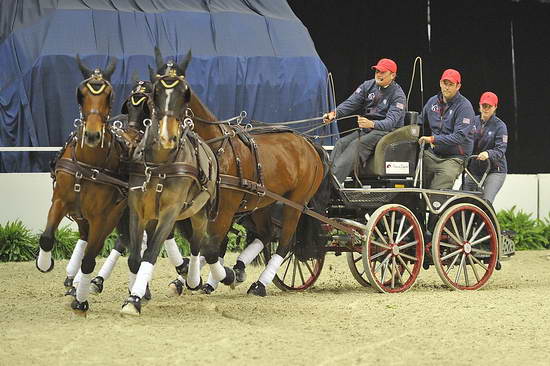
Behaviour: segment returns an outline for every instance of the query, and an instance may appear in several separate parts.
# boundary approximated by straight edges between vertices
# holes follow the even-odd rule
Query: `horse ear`
[[[190,49],[182,62],[178,65],[179,73],[184,76],[187,68],[190,62],[192,57],[192,53],[191,49]]]
[[[156,73],[150,65],[146,65],[148,66],[150,80],[153,84],[155,82],[156,78]]]
[[[116,58],[112,57],[110,62],[109,64],[103,73],[103,77],[107,80],[110,81],[110,77],[111,77],[115,69],[117,61]]]
[[[157,67],[157,70],[160,70],[163,66],[164,64],[160,49],[159,50],[158,46],[155,46],[154,51],[155,55],[155,59]]]
[[[90,78],[93,72],[92,71],[92,70],[85,66],[82,62],[78,54],[77,53],[76,58],[77,63],[82,75],[83,75],[84,79],[86,79]]]

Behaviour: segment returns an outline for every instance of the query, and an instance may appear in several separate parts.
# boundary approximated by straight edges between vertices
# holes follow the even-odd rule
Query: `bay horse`
[[[176,220],[190,219],[195,230],[191,243],[191,259],[186,283],[191,287],[200,287],[199,262],[194,260],[202,247],[204,230],[208,222],[209,214],[215,204],[218,173],[216,157],[206,143],[193,132],[193,121],[184,115],[190,98],[190,87],[183,75],[190,60],[189,56],[178,65],[169,62],[170,70],[165,75],[154,77],[152,122],[145,132],[143,155],[131,163],[130,170],[130,190],[128,202],[130,210],[130,247],[128,263],[131,272],[137,275],[130,293],[121,310],[122,314],[137,315],[141,314],[141,300],[145,293],[146,285],[152,277],[152,273],[163,242],[174,226]],[[147,248],[141,257],[140,250],[144,229],[147,234]],[[216,269],[226,273],[224,267],[217,263]]]
[[[216,152],[220,174],[220,192],[218,200],[219,210],[217,216],[207,223],[204,236],[207,241],[214,244],[201,247],[201,253],[205,258],[207,263],[212,264],[218,261],[220,243],[226,236],[236,214],[246,212],[252,212],[251,217],[259,235],[266,244],[271,236],[271,223],[270,210],[266,208],[277,200],[274,196],[293,203],[297,206],[304,207],[317,191],[328,170],[327,154],[304,137],[288,130],[270,129],[261,134],[249,135],[241,126],[230,126],[217,118],[201,101],[190,88],[189,115],[194,122],[195,130],[212,148]],[[302,212],[286,204],[282,211],[280,240],[276,253],[272,257],[258,280],[251,285],[247,293],[260,296],[266,296],[266,287],[272,280],[290,249],[289,245]],[[162,74],[167,68],[157,47],[155,48],[157,74]],[[262,250],[258,246],[251,251],[258,253]],[[191,231],[196,235],[196,230],[194,226]],[[227,282],[227,278],[220,276],[222,280]],[[242,267],[237,270],[245,271]],[[269,191],[274,194],[265,194]],[[226,273],[230,276],[236,274]]]
[[[105,238],[111,233],[118,222],[126,206],[127,180],[120,172],[121,158],[124,152],[124,146],[116,139],[114,134],[107,125],[113,96],[113,89],[109,81],[117,62],[113,58],[107,68],[103,71],[98,68],[92,70],[84,66],[77,54],[76,61],[85,80],[77,87],[77,98],[81,113],[80,124],[77,131],[71,135],[57,159],[53,168],[54,187],[51,206],[49,210],[46,227],[39,240],[40,249],[35,266],[42,272],[48,272],[53,269],[54,263],[51,253],[54,243],[54,234],[62,218],[67,215],[77,222],[80,234],[80,240],[86,242],[81,264],[82,276],[70,308],[79,313],[85,314],[89,307],[87,299],[90,291],[91,275],[95,267],[95,258],[103,246]]]

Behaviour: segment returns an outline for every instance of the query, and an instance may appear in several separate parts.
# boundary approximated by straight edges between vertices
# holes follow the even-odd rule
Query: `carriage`
[[[452,190],[430,190],[422,187],[422,151],[424,147],[418,145],[418,138],[421,134],[422,126],[418,124],[416,112],[407,112],[405,125],[382,138],[375,149],[375,153],[359,174],[347,179],[341,187],[332,176],[330,200],[325,210],[326,219],[320,218],[321,222],[316,238],[320,246],[315,254],[303,253],[297,245],[285,259],[273,281],[279,289],[299,291],[310,288],[321,275],[326,254],[333,253],[338,256],[345,252],[350,272],[360,285],[385,293],[404,292],[414,285],[422,268],[435,267],[442,281],[452,289],[463,290],[474,290],[484,287],[495,270],[500,270],[502,261],[513,255],[515,248],[511,232],[502,232],[494,209],[491,204],[482,198],[481,193]],[[468,170],[469,163],[475,156],[466,160],[462,179],[467,173],[481,187],[489,168],[479,182]],[[268,259],[276,245],[269,245],[264,250],[264,256]]]

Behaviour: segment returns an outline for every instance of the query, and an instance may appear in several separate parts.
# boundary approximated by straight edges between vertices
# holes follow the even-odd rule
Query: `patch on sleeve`
[[[396,107],[403,110],[404,108],[404,104],[402,103],[398,103],[400,102],[396,103]]]
[[[508,135],[503,135],[502,138],[503,142],[506,143],[508,142]]]
[[[462,122],[464,124],[470,124],[470,119],[468,118],[464,118]]]
[[[358,87],[355,92],[356,93],[358,94],[361,93],[361,89],[362,88]]]

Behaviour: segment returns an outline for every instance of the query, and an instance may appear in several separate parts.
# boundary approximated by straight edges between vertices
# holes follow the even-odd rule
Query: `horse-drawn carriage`
[[[423,146],[418,146],[418,138],[421,134],[422,126],[418,125],[415,112],[407,112],[406,125],[381,139],[375,150],[375,154],[363,168],[362,173],[355,170],[354,175],[341,185],[331,178],[331,191],[329,203],[325,210],[328,219],[319,225],[318,241],[321,247],[313,254],[303,253],[298,247],[288,254],[274,280],[275,285],[282,290],[305,290],[313,285],[322,271],[325,255],[331,251],[338,256],[346,252],[348,266],[354,278],[363,286],[371,286],[381,292],[403,292],[411,288],[417,279],[421,268],[427,269],[433,265],[444,283],[453,289],[475,290],[484,286],[494,271],[501,268],[500,262],[514,254],[515,247],[510,232],[502,232],[494,209],[490,203],[483,199],[480,192],[470,192],[455,190],[433,190],[422,188],[422,166]],[[466,159],[463,176],[468,173],[481,187],[486,173],[479,182],[466,168],[474,157]],[[333,222],[345,226],[347,230],[334,227]],[[272,247],[263,251],[268,258]]]

